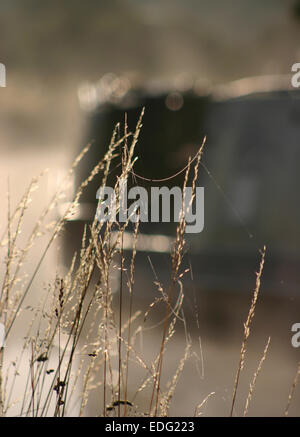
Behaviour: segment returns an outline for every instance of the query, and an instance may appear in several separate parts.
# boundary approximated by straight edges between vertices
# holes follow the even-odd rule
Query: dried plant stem
[[[123,237],[124,233],[122,231],[121,238],[121,250],[120,257],[121,255],[120,286],[120,293],[119,300],[120,298],[119,307],[119,325],[118,348],[118,401],[118,415],[120,418],[121,400],[121,384],[122,362],[122,315],[123,307],[122,309],[123,299],[123,276],[124,264],[123,241]]]
[[[272,337],[269,337],[264,350],[263,354],[256,371],[250,384],[249,392],[247,398],[244,410],[244,416],[246,416],[248,412],[250,403],[252,398],[253,394],[255,388],[258,375],[260,372],[262,368],[262,366],[266,358],[271,338]]]
[[[177,384],[181,373],[182,373],[185,363],[186,362],[188,358],[190,353],[191,345],[192,344],[188,343],[185,349],[184,354],[180,361],[177,369],[170,384],[170,387],[166,394],[163,397],[161,401],[160,414],[162,416],[167,416],[169,412],[170,406],[171,401],[174,395]]]
[[[261,278],[263,270],[265,259],[266,248],[264,245],[261,255],[261,259],[260,263],[259,270],[256,274],[256,284],[253,295],[247,319],[244,325],[244,335],[240,352],[240,357],[234,385],[231,408],[230,413],[230,417],[232,417],[239,383],[241,371],[243,370],[244,366],[245,357],[246,351],[247,341],[249,337],[252,320],[254,316],[257,301],[260,288]]]
[[[31,375],[31,379],[32,397],[32,417],[34,417],[34,410],[35,412],[34,405],[35,405],[34,402],[35,389],[34,372],[34,352],[33,341],[31,344],[31,361],[30,365]]]
[[[108,349],[108,305],[109,283],[109,277],[108,268],[107,268],[105,281],[106,285],[105,294],[105,314],[104,319],[105,317],[104,338],[104,355],[103,376],[103,415],[105,418],[106,414],[106,406],[107,402],[106,399],[106,395],[107,371]]]
[[[206,404],[208,400],[211,396],[215,395],[215,392],[212,392],[208,394],[200,404],[196,406],[194,413],[194,417],[196,417],[200,415],[199,410]]]
[[[130,270],[130,275],[128,280],[129,298],[129,315],[128,334],[127,345],[126,363],[125,382],[125,386],[124,399],[127,400],[128,396],[128,388],[129,366],[129,360],[131,345],[131,325],[132,321],[133,299],[133,295],[134,275],[134,271],[136,252],[136,247],[138,235],[139,225],[139,219],[136,224],[134,235],[132,255],[131,259]],[[125,418],[127,414],[127,403],[125,403],[124,413]]]
[[[300,362],[299,360],[297,371],[292,385],[290,391],[287,404],[285,410],[284,415],[287,417],[289,413],[289,409],[293,398],[296,387],[297,386],[300,374]]]
[[[157,367],[154,378],[154,381],[149,411],[149,415],[152,415],[152,405],[154,400],[155,390],[156,392],[156,398],[155,403],[154,416],[157,416],[160,392],[160,387],[164,352],[170,314],[170,309],[172,306],[174,291],[175,286],[178,280],[178,274],[182,259],[182,253],[184,245],[184,234],[186,225],[185,218],[185,188],[187,183],[190,170],[191,158],[190,158],[186,169],[183,187],[181,217],[176,230],[176,238],[171,256],[172,260],[172,268],[170,284],[166,300],[165,314],[162,337]],[[201,154],[200,153],[195,168],[195,175],[198,167]]]

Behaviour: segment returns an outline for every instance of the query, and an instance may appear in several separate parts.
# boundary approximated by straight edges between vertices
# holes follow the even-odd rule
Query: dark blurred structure
[[[77,175],[77,185],[85,178],[104,154],[116,123],[123,120],[126,111],[130,131],[134,129],[142,108],[146,108],[142,131],[135,153],[139,158],[135,166],[135,172],[146,177],[157,179],[172,175],[185,166],[189,155],[193,155],[206,134],[207,142],[199,173],[198,186],[205,186],[205,227],[201,234],[186,234],[189,251],[185,261],[187,268],[192,264],[193,274],[192,287],[220,291],[248,291],[253,284],[253,275],[257,268],[260,250],[266,244],[268,252],[264,275],[263,287],[267,292],[293,295],[298,292],[300,256],[299,247],[300,233],[299,229],[300,211],[298,204],[299,173],[297,167],[300,157],[300,91],[283,89],[286,82],[283,77],[273,77],[246,79],[214,88],[208,95],[202,95],[192,84],[183,90],[175,87],[168,88],[151,84],[146,87],[124,87],[124,79],[113,77],[104,79],[106,92],[94,93],[86,89],[86,93],[81,92],[81,103],[84,107],[89,103],[94,109],[87,113],[88,127],[85,139],[95,141],[92,152],[79,168]],[[153,265],[159,277],[168,280],[170,265],[168,252],[175,230],[175,225],[163,223],[142,223],[136,274],[141,283],[152,283],[153,272],[147,257],[150,251]],[[74,235],[81,235],[84,223],[93,219],[96,209],[96,192],[100,181],[95,181],[84,194],[78,214],[67,226],[65,233],[66,258],[79,244]],[[158,185],[181,186],[183,181],[181,176]],[[116,175],[112,173],[107,185],[113,186]],[[131,181],[149,188],[151,182]]]
[[[297,0],[294,2],[293,9],[293,13],[294,17],[298,20],[300,20],[300,1],[298,0]]]

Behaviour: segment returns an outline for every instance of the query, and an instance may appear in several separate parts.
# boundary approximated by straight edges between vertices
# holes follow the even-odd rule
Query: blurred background
[[[264,1],[230,0],[224,5],[221,0],[203,1],[156,0],[89,1],[83,6],[82,2],[75,0],[70,3],[54,0],[41,3],[36,0],[2,0],[1,5],[1,38],[0,45],[1,61],[7,67],[7,88],[1,90],[1,148],[22,148],[35,145],[40,148],[66,148],[73,144],[80,130],[80,120],[77,101],[77,87],[81,82],[98,80],[106,72],[127,73],[144,78],[168,78],[184,73],[191,74],[212,84],[254,75],[288,73],[299,55],[299,21],[293,1],[269,0]]]
[[[262,297],[249,347],[249,361],[240,395],[246,395],[251,376],[255,370],[268,336],[272,336],[270,352],[257,385],[257,392],[249,413],[255,415],[282,415],[299,359],[299,349],[291,347],[291,325],[300,321],[298,279],[299,259],[299,232],[297,228],[299,209],[288,209],[297,204],[299,179],[288,179],[291,174],[295,175],[299,155],[298,148],[300,113],[297,92],[290,90],[291,66],[300,60],[300,3],[292,0],[227,0],[226,4],[221,0],[118,0],[108,1],[96,0],[64,2],[56,0],[2,0],[0,8],[0,62],[6,65],[7,87],[0,89],[0,199],[6,199],[8,175],[13,202],[20,198],[26,183],[46,167],[51,168],[37,195],[36,207],[46,202],[77,152],[87,139],[92,139],[95,131],[90,134],[91,112],[97,111],[97,103],[88,101],[88,107],[79,103],[82,92],[108,74],[125,77],[132,84],[160,83],[167,87],[174,83],[193,83],[194,92],[203,99],[210,95],[216,103],[206,117],[198,134],[198,143],[206,134],[213,150],[221,150],[224,137],[227,144],[247,143],[247,147],[255,143],[263,145],[265,137],[272,142],[272,125],[285,127],[280,136],[273,134],[281,153],[275,155],[268,149],[260,160],[260,150],[254,149],[251,154],[261,163],[260,174],[268,173],[270,181],[287,181],[279,199],[285,199],[285,205],[271,206],[260,219],[261,227],[248,229],[248,213],[250,202],[239,200],[252,193],[250,179],[240,177],[238,187],[244,187],[242,194],[222,176],[223,159],[215,160],[216,154],[206,156],[214,177],[222,175],[215,183],[204,171],[203,184],[213,183],[208,190],[215,205],[222,205],[221,209],[209,209],[209,218],[222,217],[224,210],[236,216],[235,225],[243,245],[235,247],[235,260],[240,257],[239,249],[251,246],[251,257],[239,266],[224,269],[223,263],[231,234],[222,241],[221,257],[214,269],[211,262],[205,264],[210,248],[209,232],[213,232],[213,241],[216,248],[218,219],[195,247],[196,254],[203,241],[203,275],[194,267],[195,274],[199,276],[194,291],[198,299],[200,328],[191,322],[191,329],[196,341],[201,336],[205,372],[198,373],[193,364],[189,364],[180,381],[172,415],[192,415],[194,406],[212,391],[216,392],[203,410],[204,415],[228,415],[244,320],[246,316],[259,259],[258,249],[265,242],[285,256],[275,258],[268,268],[272,268],[272,280]],[[256,100],[248,105],[247,100],[231,105],[230,100],[252,88],[253,82],[239,89],[239,79],[264,75],[262,90],[273,84],[270,76],[276,76],[275,89],[289,93],[263,96],[258,117]],[[237,160],[238,151],[229,148],[224,155],[230,168],[232,161],[243,176],[248,171],[243,152]],[[185,339],[183,332],[172,346],[169,363],[170,369],[179,350],[183,351]],[[281,209],[293,220],[286,227],[274,219]],[[299,389],[290,414],[299,415]],[[57,254],[53,254],[49,264],[56,271]],[[272,188],[269,184],[264,198],[272,198]],[[141,258],[141,285],[144,273],[145,259]],[[41,283],[48,280],[45,269],[40,278]],[[0,213],[2,227],[6,213],[4,209]],[[153,335],[150,339],[154,349],[156,342]],[[261,91],[261,85],[253,87],[253,91]],[[240,281],[230,282],[228,275]],[[224,271],[228,276],[222,284]],[[229,82],[236,85],[222,87]],[[235,135],[240,125],[245,126]],[[291,101],[293,113],[290,117]]]

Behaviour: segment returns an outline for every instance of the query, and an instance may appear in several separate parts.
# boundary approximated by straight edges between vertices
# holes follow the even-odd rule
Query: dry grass
[[[181,265],[185,249],[185,220],[183,208],[171,255],[172,273],[166,290],[156,277],[154,283],[159,294],[146,313],[133,311],[136,249],[139,236],[139,221],[135,227],[129,269],[125,269],[123,241],[129,222],[122,224],[94,220],[83,232],[81,248],[70,261],[69,271],[63,276],[57,274],[55,278],[38,297],[39,301],[31,309],[32,321],[23,327],[24,343],[17,358],[5,366],[6,348],[0,350],[0,416],[10,415],[12,407],[21,416],[63,416],[76,414],[83,416],[88,414],[88,402],[92,392],[97,401],[99,416],[122,416],[135,415],[168,416],[176,387],[186,361],[193,358],[191,337],[186,333],[186,348],[178,359],[177,369],[166,387],[162,384],[163,366],[168,344],[175,334],[178,322],[186,326],[182,308],[184,297],[184,274]],[[11,212],[10,199],[8,195],[8,224],[1,242],[1,250],[5,251],[6,263],[0,297],[0,321],[4,324],[8,343],[16,322],[21,316],[27,296],[34,291],[35,279],[43,262],[54,241],[63,231],[65,223],[76,212],[82,193],[94,178],[99,179],[104,187],[116,157],[121,157],[122,166],[115,187],[115,192],[119,194],[121,185],[132,174],[135,160],[134,151],[142,125],[142,112],[134,133],[129,132],[126,123],[122,136],[119,124],[115,127],[107,153],[95,167],[87,179],[82,182],[62,217],[53,223],[49,218],[63,196],[79,163],[89,151],[90,146],[86,147],[76,160],[47,207],[37,219],[24,247],[19,247],[19,234],[34,191],[38,186],[41,175],[33,180],[14,212]],[[161,342],[158,346],[156,355],[150,363],[140,353],[137,342],[144,320],[155,306],[161,303],[165,305]],[[245,326],[230,415],[233,415],[240,375],[244,365],[247,342],[258,296],[265,255],[264,249],[251,305]],[[24,276],[22,268],[28,259],[32,247],[39,242],[39,236],[47,234],[48,238],[46,246],[36,263],[33,273],[28,277]],[[184,187],[191,176],[193,190],[195,190],[203,144],[196,158],[190,160],[185,170]],[[245,408],[246,415],[258,375],[266,357],[268,343],[251,384]],[[112,277],[119,270],[119,308],[113,306]],[[135,393],[131,394],[129,388],[136,366],[143,372],[143,377],[136,387]],[[22,398],[14,398],[20,372],[27,375]],[[139,398],[142,394],[148,395],[148,411],[139,410]],[[198,416],[202,407],[214,393],[210,393],[195,409],[194,415]]]
[[[4,371],[5,347],[0,351],[0,416],[6,416],[16,401],[20,404],[19,416],[62,416],[71,414],[75,397],[79,398],[79,414],[84,416],[90,391],[99,392],[99,416],[137,414],[133,403],[127,399],[131,364],[136,363],[145,371],[145,376],[136,391],[135,404],[139,395],[150,384],[157,392],[155,405],[161,409],[160,414],[167,414],[172,396],[172,387],[165,394],[159,386],[156,368],[161,366],[166,344],[174,334],[182,299],[173,309],[171,300],[161,291],[167,310],[165,319],[163,345],[156,360],[152,363],[146,363],[134,346],[143,316],[140,312],[133,314],[134,268],[139,225],[138,221],[133,236],[134,241],[129,272],[124,270],[123,237],[129,222],[123,224],[98,222],[95,215],[94,221],[84,231],[80,253],[74,255],[69,271],[64,277],[57,276],[35,307],[30,309],[34,316],[29,324],[21,354],[15,362]],[[116,126],[106,155],[95,167],[88,178],[82,182],[72,201],[61,218],[54,223],[47,223],[47,219],[63,197],[69,182],[78,164],[88,151],[90,146],[86,147],[76,160],[49,204],[38,219],[24,248],[17,248],[18,237],[26,211],[31,200],[31,195],[38,185],[38,178],[33,180],[14,213],[10,213],[10,200],[8,196],[8,227],[1,241],[2,249],[6,251],[6,267],[1,291],[0,316],[4,323],[8,342],[14,326],[23,311],[23,304],[29,293],[34,292],[34,280],[53,242],[62,231],[65,223],[75,213],[83,191],[96,176],[105,185],[114,160],[121,154],[122,167],[114,191],[119,194],[121,184],[127,180],[132,171],[135,159],[134,150],[142,125],[143,112],[133,133],[127,132],[126,122],[124,135],[120,136],[120,125]],[[24,283],[24,277],[19,276],[22,266],[40,235],[50,231],[50,235],[45,249],[42,253],[31,276]],[[179,225],[172,258],[173,266],[172,287],[178,279],[183,242],[184,217]],[[112,304],[111,274],[116,269],[120,269],[120,304],[118,312]],[[25,372],[27,367],[27,382],[22,399],[14,400],[14,394],[20,372]],[[129,315],[127,320],[123,320],[124,276],[127,276],[126,290],[129,294]],[[188,354],[188,348],[173,379],[174,389]],[[169,313],[174,316],[171,321]],[[26,365],[26,354],[29,358]],[[118,376],[114,376],[116,368]]]
[[[234,409],[240,377],[242,371],[244,367],[247,344],[248,338],[249,340],[251,326],[254,315],[258,297],[260,289],[261,280],[261,276],[262,276],[265,259],[266,248],[264,246],[261,256],[261,260],[259,270],[256,275],[256,284],[253,295],[248,315],[246,321],[244,325],[244,334],[242,343],[241,347],[240,356],[238,367],[235,379],[232,399],[232,403],[230,413],[230,418],[233,415]],[[252,390],[255,388],[253,386]]]
[[[295,377],[292,384],[289,395],[287,404],[285,410],[284,415],[287,417],[289,413],[289,409],[292,402],[293,397],[295,392],[296,386],[297,386],[300,374],[300,363],[299,361]]]

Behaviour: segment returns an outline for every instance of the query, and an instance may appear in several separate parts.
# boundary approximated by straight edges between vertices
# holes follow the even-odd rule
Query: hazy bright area
[[[7,191],[9,186],[11,209],[19,200],[31,178],[49,167],[27,213],[23,235],[32,228],[34,219],[51,197],[84,137],[86,126],[86,114],[80,107],[78,100],[78,89],[82,83],[96,81],[106,73],[122,74],[139,83],[154,79],[167,82],[181,75],[199,80],[204,88],[251,76],[268,75],[290,75],[292,63],[300,62],[300,20],[292,0],[118,0],[63,1],[59,0],[0,0],[0,62],[6,65],[7,87],[0,89],[0,196],[2,204],[0,211],[0,233],[4,232],[7,215]],[[249,265],[250,288],[248,294],[216,290],[214,295],[204,292],[198,296],[199,327],[193,309],[191,313],[190,328],[198,359],[188,361],[179,380],[170,415],[193,415],[195,407],[214,391],[202,410],[204,416],[229,415],[235,375],[238,363],[243,330],[255,281],[255,270]],[[242,415],[251,379],[262,356],[267,339],[271,336],[270,348],[258,380],[249,415],[282,416],[284,412],[299,360],[300,349],[291,347],[291,325],[300,321],[299,294],[265,295],[259,300],[248,347],[247,363],[240,386],[235,414]],[[42,267],[28,305],[34,305],[40,289],[55,279],[56,272],[60,270],[61,249],[56,245]],[[176,360],[180,360],[184,352],[186,338],[182,326],[172,341],[164,365],[171,375],[176,371]],[[146,359],[151,359],[153,350],[158,352],[161,332],[146,330],[140,347]],[[31,320],[25,310],[24,317],[18,321],[15,337],[5,352],[10,361],[21,347],[24,324]],[[299,416],[300,387],[297,387],[289,415]],[[40,246],[32,252],[26,273],[32,271]],[[100,414],[92,399],[88,412],[93,415]],[[147,399],[142,399],[140,408],[147,407]],[[146,311],[142,301],[135,304]],[[156,323],[161,315],[158,311],[154,317]],[[143,289],[143,277],[138,285]],[[257,270],[260,257],[257,252]],[[1,275],[5,268],[1,265]]]
[[[78,141],[80,126],[77,101],[77,86],[83,81],[96,80],[107,72],[126,73],[144,78],[168,78],[183,73],[187,73],[211,83],[221,83],[251,75],[290,73],[290,67],[299,54],[299,23],[292,14],[292,1],[270,0],[263,1],[228,0],[225,8],[222,0],[203,1],[157,0],[88,1],[84,3],[74,0],[70,3],[57,0],[39,2],[35,0],[2,0],[1,5],[0,26],[2,35],[0,43],[1,61],[7,68],[7,88],[1,91],[1,149],[36,147],[41,148],[66,148]]]

